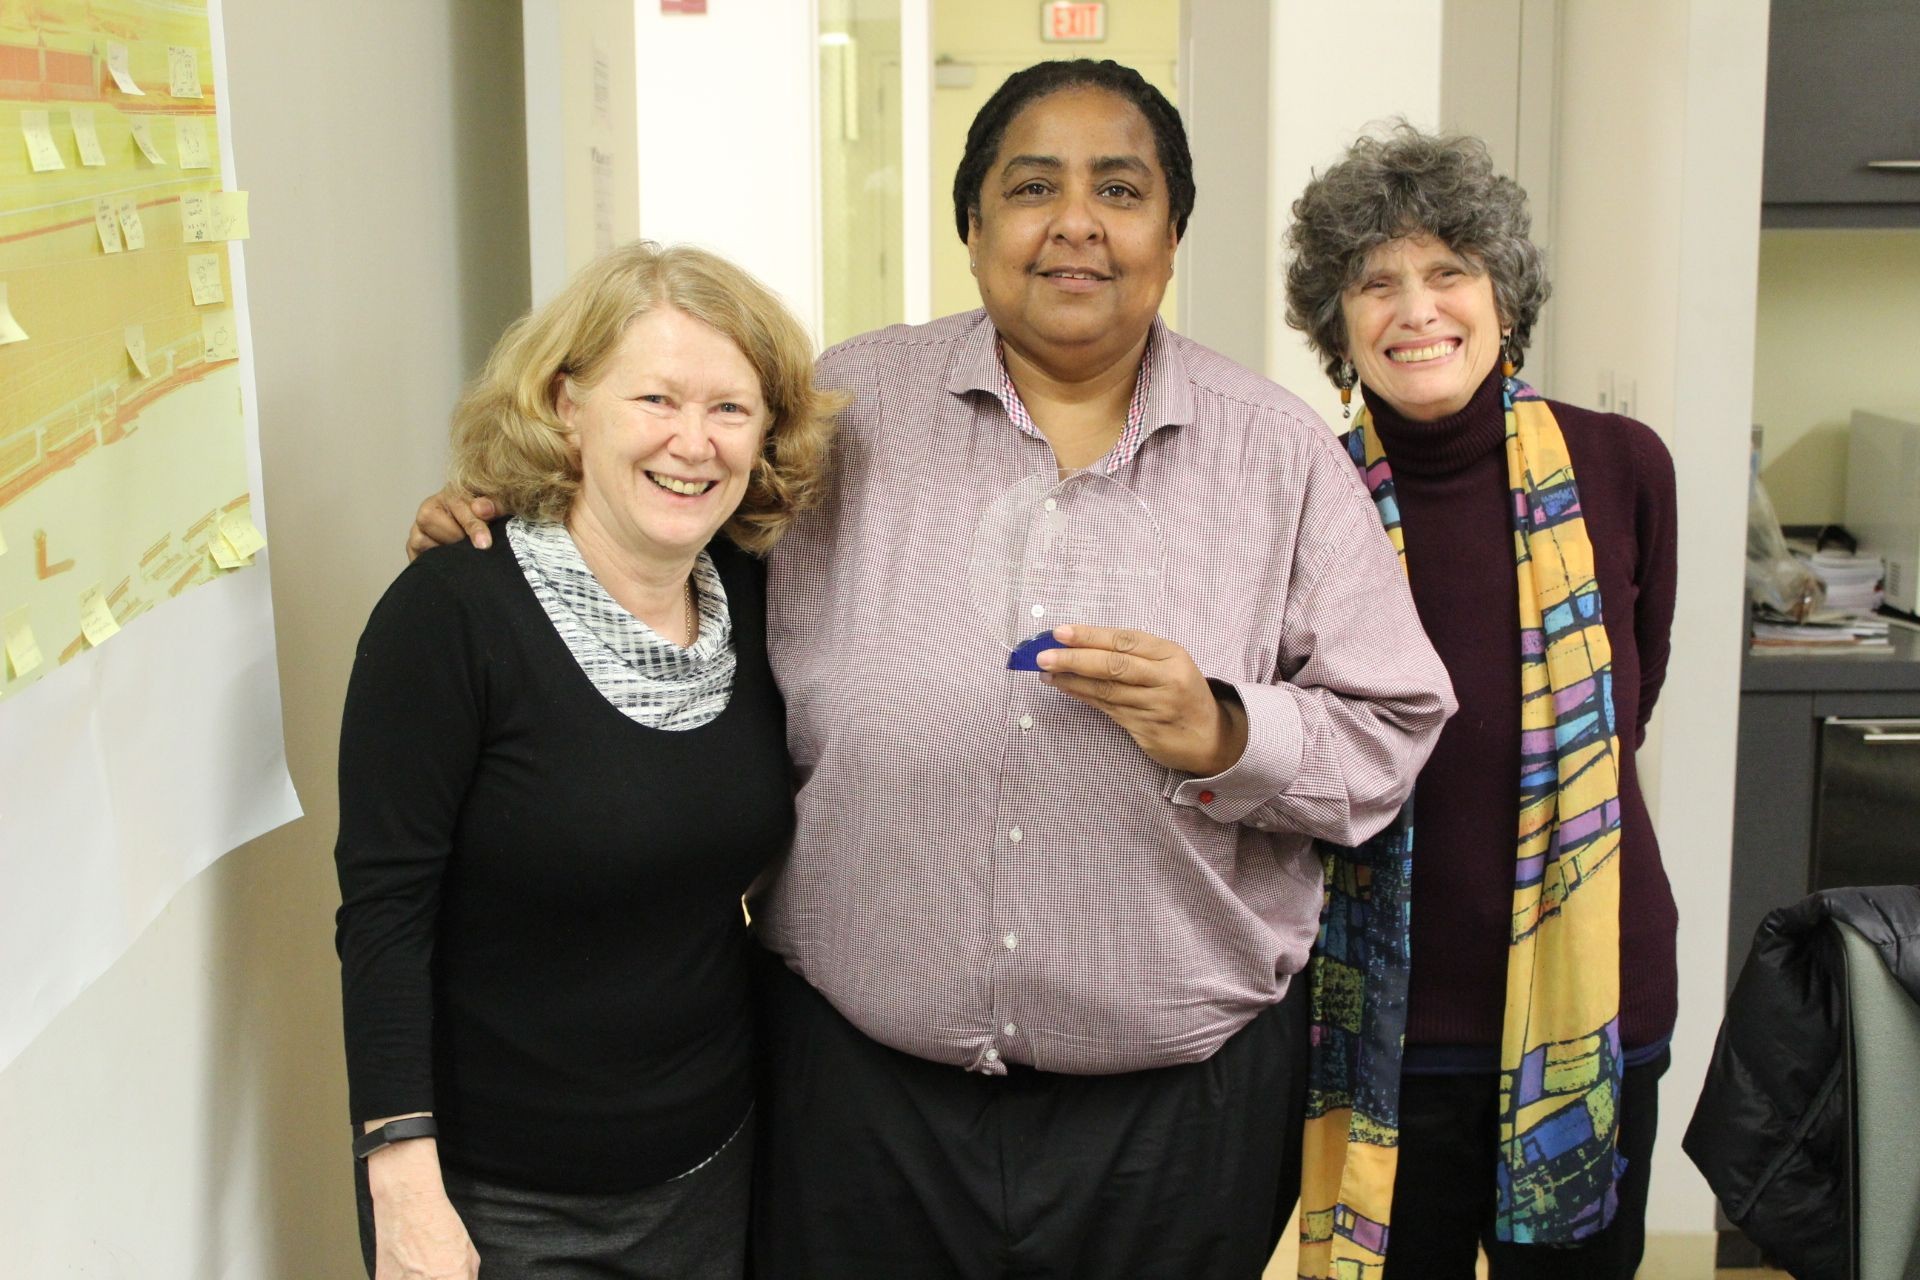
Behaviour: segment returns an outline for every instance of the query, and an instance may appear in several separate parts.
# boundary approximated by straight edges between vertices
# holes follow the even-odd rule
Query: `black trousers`
[[[744,1273],[748,1203],[753,1165],[754,1119],[750,1115],[726,1144],[699,1166],[665,1183],[628,1193],[578,1193],[529,1190],[447,1168],[442,1170],[446,1191],[481,1259],[481,1274],[488,1280],[740,1280]],[[376,1272],[376,1225],[365,1165],[355,1160],[357,1201],[363,1260],[370,1279]]]
[[[1478,1248],[1485,1245],[1492,1280],[1632,1280],[1642,1257],[1651,1160],[1658,1118],[1658,1081],[1670,1062],[1665,1052],[1656,1060],[1624,1071],[1621,1101],[1619,1150],[1629,1163],[1618,1188],[1619,1206],[1611,1226],[1572,1246],[1506,1245],[1492,1239],[1496,1200],[1498,1078],[1496,1074],[1405,1076],[1402,1081],[1399,1160],[1393,1198],[1385,1280],[1469,1280],[1474,1276]]]
[[[761,971],[763,1073],[753,1209],[753,1273],[757,1280],[1099,1278],[1258,1280],[1282,1227],[1273,1210],[1297,1194],[1306,1079],[1307,1004],[1304,980],[1202,1063],[1108,1076],[1061,1075],[1014,1067],[1006,1077],[986,1077],[898,1052],[867,1038],[775,957]]]

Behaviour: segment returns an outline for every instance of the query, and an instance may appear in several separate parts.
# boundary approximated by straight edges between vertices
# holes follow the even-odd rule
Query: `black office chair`
[[[1920,886],[1828,889],[1767,915],[1731,994],[1708,1078],[1682,1145],[1712,1186],[1729,1220],[1797,1280],[1920,1280],[1920,1131],[1910,1117],[1920,1102]]]

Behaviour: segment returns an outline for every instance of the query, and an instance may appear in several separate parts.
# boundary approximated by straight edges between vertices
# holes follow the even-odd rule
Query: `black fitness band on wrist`
[[[353,1154],[356,1159],[364,1160],[375,1151],[399,1141],[438,1136],[437,1124],[432,1116],[414,1116],[392,1120],[371,1130],[356,1135],[353,1142]]]

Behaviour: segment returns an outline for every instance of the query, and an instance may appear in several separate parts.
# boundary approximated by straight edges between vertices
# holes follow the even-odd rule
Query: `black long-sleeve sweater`
[[[1407,1037],[1409,1067],[1472,1058],[1431,1052],[1436,1049],[1498,1049],[1502,1034],[1517,818],[1519,761],[1519,627],[1499,376],[1496,369],[1462,412],[1436,422],[1410,422],[1370,394],[1366,398],[1394,475],[1412,590],[1419,616],[1453,683],[1461,709],[1446,725],[1416,787],[1411,980]],[[1633,419],[1598,413],[1550,401],[1568,448],[1595,562],[1605,626],[1613,652],[1613,696],[1620,746],[1622,828],[1620,922],[1622,1044],[1629,1050],[1663,1043],[1670,1035],[1677,1011],[1676,909],[1634,762],[1665,674],[1675,599],[1676,498],[1672,459],[1654,431]],[[1488,1053],[1485,1069],[1497,1068],[1497,1053]]]
[[[751,1106],[751,1029],[741,893],[790,838],[793,812],[781,704],[764,655],[764,575],[759,564],[720,539],[710,547],[728,596],[739,666],[729,703],[717,720],[690,731],[660,731],[636,724],[599,694],[557,635],[497,527],[491,552],[463,543],[428,552],[402,574],[375,609],[359,647],[344,715],[339,773],[341,822],[336,854],[343,900],[338,917],[352,1119],[434,1111],[442,1162],[529,1189],[633,1191],[681,1173],[722,1145]]]

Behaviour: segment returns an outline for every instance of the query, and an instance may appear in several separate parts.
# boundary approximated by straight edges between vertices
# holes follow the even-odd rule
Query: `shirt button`
[[[1043,605],[1036,604],[1031,607],[1031,616],[1037,619],[1042,618],[1045,614],[1045,609]]]
[[[1058,504],[1056,499],[1052,498],[1047,498],[1044,503],[1044,509],[1048,511],[1053,511],[1057,509]]]
[[[1017,1034],[1017,1026],[1011,1022],[1004,1025],[1003,1029],[1003,1033],[1007,1036],[1011,1037]]]
[[[1008,834],[1009,841],[1018,844],[1023,838],[1023,834],[1022,829],[1016,826],[1011,829]]]
[[[997,1049],[989,1048],[984,1053],[984,1059],[989,1062],[997,1062],[1000,1056]]]
[[[1023,730],[1031,730],[1034,722],[1030,715],[1024,714],[1019,717],[1018,721],[1019,727]]]
[[[1004,949],[1011,950],[1016,949],[1019,943],[1018,937],[1015,933],[1009,932],[1002,938]]]
[[[1215,793],[1211,790],[1202,790],[1198,795],[1198,799],[1201,804],[1209,804],[1213,802],[1215,798]]]

